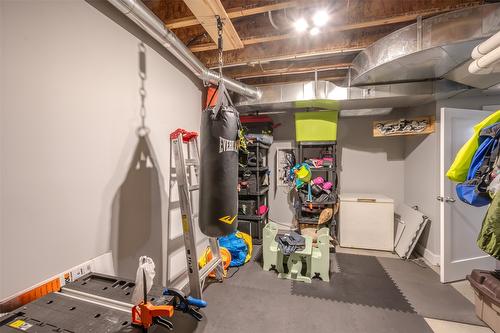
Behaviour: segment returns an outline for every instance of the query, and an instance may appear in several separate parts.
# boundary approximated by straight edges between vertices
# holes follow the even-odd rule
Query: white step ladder
[[[195,227],[195,219],[199,216],[194,211],[192,195],[194,191],[199,191],[199,160],[198,133],[178,129],[170,135],[171,147],[174,154],[175,166],[182,220],[182,224],[187,263],[188,274],[190,291],[190,295],[196,298],[202,299],[202,292],[205,280],[210,273],[215,270],[217,280],[222,281],[224,272],[223,264],[219,248],[218,239],[209,237],[209,245],[212,255],[212,259],[201,269],[198,268],[198,258],[196,252]],[[187,144],[187,158],[184,158],[184,144]]]

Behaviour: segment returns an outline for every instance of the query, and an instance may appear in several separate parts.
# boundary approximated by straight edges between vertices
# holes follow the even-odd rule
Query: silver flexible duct
[[[198,77],[204,81],[217,84],[219,80],[219,74],[216,72],[205,67],[183,43],[177,37],[173,32],[166,28],[163,22],[156,16],[139,0],[107,0],[113,5],[164,46],[172,54],[188,68]],[[239,94],[252,98],[258,99],[261,95],[261,91],[257,88],[223,76],[223,80],[227,89]]]

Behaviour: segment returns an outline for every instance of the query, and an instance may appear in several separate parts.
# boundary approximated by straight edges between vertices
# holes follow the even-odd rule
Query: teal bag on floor
[[[219,246],[227,249],[231,254],[231,258],[230,267],[242,266],[245,262],[246,257],[248,252],[248,248],[244,240],[244,239],[237,237],[235,232],[227,236],[219,237]]]

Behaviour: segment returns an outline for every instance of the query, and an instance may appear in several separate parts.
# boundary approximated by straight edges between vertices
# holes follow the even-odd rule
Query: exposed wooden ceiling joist
[[[262,86],[273,84],[288,83],[298,82],[311,81],[315,79],[315,74],[311,72],[309,73],[302,73],[287,75],[279,76],[259,77],[244,79],[240,80],[246,84]],[[323,72],[319,72],[317,75],[318,80],[332,81],[337,83],[345,81],[346,77],[346,71],[342,72],[336,71],[334,72],[327,71]]]
[[[343,67],[349,64],[357,53],[384,36],[409,24],[420,16],[425,17],[449,11],[483,4],[487,0],[318,0],[218,0],[227,11],[226,23],[232,23],[240,38],[243,48],[224,52],[224,71],[226,75],[248,82],[268,82],[289,81],[301,77],[308,79],[314,76],[313,71],[321,71],[318,75],[331,77],[338,81],[342,76]],[[212,0],[143,0],[181,40],[195,51],[197,57],[209,67],[217,66],[216,35],[209,35],[205,30],[207,16],[206,12],[197,19],[183,1],[191,1],[197,5]],[[298,35],[292,31],[293,22],[298,18],[303,17],[310,19],[317,9],[329,10],[330,16],[329,24],[322,28],[322,33],[311,38],[308,34]],[[216,25],[214,21],[209,25],[215,29]],[[272,11],[272,16],[266,13]]]
[[[223,41],[224,39],[223,47],[225,51],[243,48],[244,46],[240,38],[220,0],[184,0],[185,3],[213,40],[216,41],[218,37],[216,18],[218,16],[224,21],[223,31]]]
[[[274,3],[267,4],[259,6],[251,7],[238,7],[227,9],[226,11],[229,18],[232,19],[264,13],[271,11],[281,10],[294,7],[298,5],[300,1],[296,0],[286,1]],[[194,26],[200,24],[199,20],[194,16],[189,16],[183,18],[171,20],[166,22],[166,27],[170,29],[176,29],[186,27]]]
[[[349,48],[345,48],[337,49],[337,48],[306,52],[296,53],[287,53],[279,55],[259,58],[253,61],[237,62],[232,62],[224,65],[225,71],[231,71],[234,69],[239,69],[246,66],[254,67],[258,65],[277,63],[285,61],[294,62],[299,62],[320,59],[327,57],[335,59],[339,57],[345,57],[351,60],[338,60],[338,62],[351,62],[360,51],[364,50],[364,47],[351,47]],[[214,65],[208,68],[212,69],[216,69],[219,67]]]
[[[224,64],[229,66],[235,64],[243,65],[247,63],[260,63],[277,59],[310,57],[327,54],[339,54],[355,52],[363,49],[390,33],[402,27],[401,23],[396,25],[386,26],[373,29],[359,30],[331,35],[325,35],[320,38],[310,39],[306,38],[302,39],[288,40],[277,41],[273,43],[257,44],[247,46],[243,49],[230,51],[224,53]],[[218,58],[215,50],[199,53],[197,57],[209,67],[213,67],[217,64]]]
[[[263,77],[285,75],[289,75],[310,73],[327,71],[338,70],[344,70],[348,69],[351,65],[351,63],[342,63],[337,65],[329,66],[307,67],[297,69],[285,70],[276,70],[260,72],[252,74],[248,74],[247,76],[235,77],[237,79],[245,79],[257,77]]]
[[[298,73],[319,71],[332,70],[337,70],[346,69],[350,67],[355,54],[350,55],[330,56],[313,59],[309,59],[290,61],[280,61],[265,63],[255,64],[251,66],[241,66],[225,68],[224,71],[225,75],[229,76],[236,79],[241,79],[259,76],[285,75],[288,73]]]
[[[253,74],[249,74],[245,76],[239,77],[234,77],[239,80],[246,79],[258,77],[281,76],[287,75],[304,74],[309,73],[329,71],[338,70],[347,70],[351,65],[351,63],[340,63],[340,64],[328,66],[308,67],[286,70],[274,70],[261,72],[257,72]]]
[[[386,18],[353,23],[330,27],[323,32],[328,34],[338,32],[370,28],[387,25],[411,22],[416,20],[419,16],[426,17],[443,13],[457,8],[461,8],[461,5],[450,7],[450,6],[440,9],[436,9],[406,13],[402,15]],[[272,35],[242,38],[242,42],[245,46],[262,43],[274,42],[298,37],[296,31],[290,31],[285,33]],[[217,49],[216,45],[213,43],[205,43],[192,46],[191,49],[192,52],[202,52]]]

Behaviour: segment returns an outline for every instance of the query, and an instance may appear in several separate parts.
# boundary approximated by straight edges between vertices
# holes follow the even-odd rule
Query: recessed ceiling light
[[[320,29],[316,27],[314,27],[309,30],[311,31],[309,31],[311,36],[314,36],[319,34],[320,33]]]
[[[307,30],[309,26],[309,25],[305,19],[303,18],[301,18],[294,22],[294,24],[295,30],[298,32],[303,32]]]
[[[325,10],[320,10],[316,12],[313,17],[313,22],[315,26],[320,27],[324,26],[329,20],[330,17],[329,16],[328,12]]]

